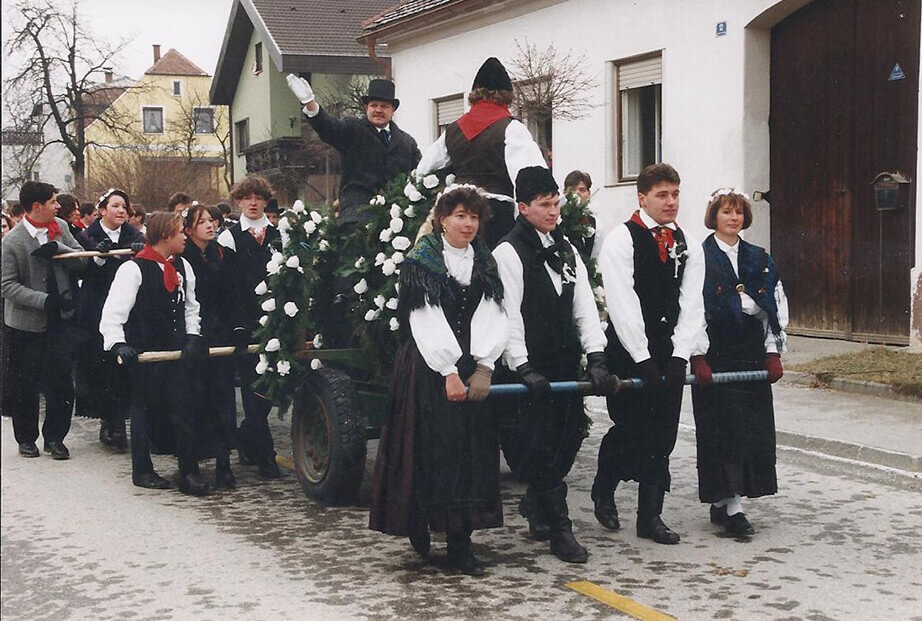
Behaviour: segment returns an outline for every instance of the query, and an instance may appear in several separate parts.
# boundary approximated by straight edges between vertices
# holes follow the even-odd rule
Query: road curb
[[[909,395],[898,392],[894,387],[876,382],[838,378],[823,378],[816,374],[806,373],[798,371],[786,370],[782,382],[791,383],[816,388],[827,388],[839,391],[874,396],[912,403],[922,403],[922,398],[913,395]]]

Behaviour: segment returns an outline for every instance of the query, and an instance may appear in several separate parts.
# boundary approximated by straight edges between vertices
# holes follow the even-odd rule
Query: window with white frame
[[[464,98],[463,93],[451,96],[434,100],[436,115],[436,138],[444,132],[448,125],[459,118],[464,112]]]
[[[253,73],[259,75],[263,70],[263,47],[261,42],[257,42],[254,47],[254,60]]]
[[[162,107],[153,107],[146,106],[142,108],[143,133],[149,133],[162,134],[164,131],[164,116]]]
[[[182,96],[182,80],[172,80],[172,94],[175,96]]]
[[[209,134],[214,133],[214,108],[195,107],[193,111],[195,128],[195,132],[199,134]]]
[[[249,147],[250,137],[249,138],[248,118],[235,123],[237,146],[237,153],[239,154],[247,148]]]
[[[662,56],[658,54],[644,58],[614,63],[618,94],[616,123],[618,152],[617,169],[619,181],[635,180],[644,167],[662,160]]]

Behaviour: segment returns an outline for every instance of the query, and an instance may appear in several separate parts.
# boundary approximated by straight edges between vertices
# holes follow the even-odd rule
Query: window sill
[[[638,185],[636,179],[630,179],[632,180],[627,180],[614,183],[605,184],[603,187],[608,188],[613,188],[634,186]]]

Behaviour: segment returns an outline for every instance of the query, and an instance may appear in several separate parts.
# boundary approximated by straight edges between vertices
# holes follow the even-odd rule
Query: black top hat
[[[483,64],[476,75],[473,82],[472,89],[483,88],[488,90],[507,91],[513,91],[512,83],[506,69],[498,59],[494,57],[489,57]]]
[[[394,97],[395,93],[395,86],[392,81],[385,79],[374,79],[369,83],[367,95],[362,97],[362,102],[366,105],[373,100],[389,102],[393,105],[395,109],[399,107],[400,100]]]
[[[279,213],[280,211],[278,202],[276,198],[270,198],[267,202],[266,206],[264,210],[265,212],[274,213]]]
[[[537,197],[556,194],[559,192],[559,187],[551,173],[547,168],[540,166],[532,166],[521,169],[517,175],[515,182],[516,201],[528,204]]]

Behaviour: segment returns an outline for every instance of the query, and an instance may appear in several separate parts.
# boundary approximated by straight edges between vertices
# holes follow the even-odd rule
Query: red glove
[[[783,375],[783,369],[779,353],[766,353],[764,361],[765,368],[768,372],[768,380],[772,383],[777,382]]]
[[[697,355],[696,356],[692,356],[690,360],[692,372],[696,379],[696,385],[701,386],[706,386],[710,384],[712,380],[712,371],[704,355]]]

